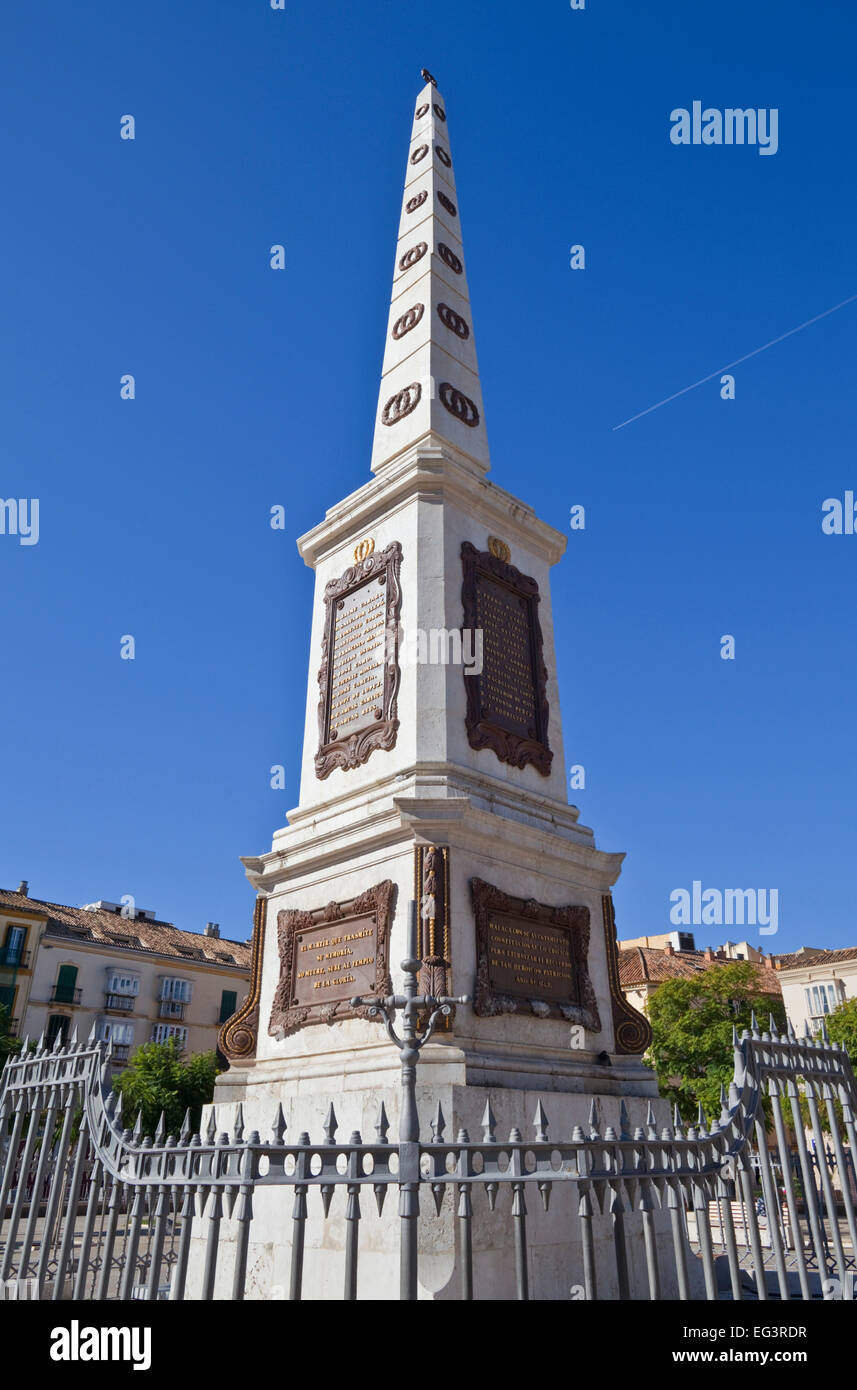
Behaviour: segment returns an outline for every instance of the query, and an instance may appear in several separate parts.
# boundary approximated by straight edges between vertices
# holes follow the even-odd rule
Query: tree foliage
[[[847,1049],[853,1065],[857,1065],[857,997],[852,997],[840,1003],[832,1013],[826,1019],[828,1033],[832,1042],[840,1043]]]
[[[11,1035],[10,1030],[10,1020],[8,1008],[0,1004],[0,1071],[2,1071],[8,1057],[17,1054],[21,1049],[21,1040]]]
[[[672,979],[661,984],[648,1000],[648,1010],[654,1036],[647,1060],[656,1070],[661,1095],[677,1104],[684,1120],[695,1120],[700,1101],[709,1120],[720,1113],[720,1085],[728,1087],[733,1077],[734,1059],[731,1029],[751,1029],[751,1014],[755,1011],[761,1028],[767,1030],[769,1013],[773,1015],[777,1030],[785,1028],[785,1012],[782,1001],[761,992],[757,968],[750,962],[733,962],[709,968],[693,979]]]
[[[139,1047],[133,1054],[128,1067],[113,1079],[113,1089],[122,1096],[123,1124],[131,1128],[140,1114],[143,1133],[153,1136],[163,1111],[166,1133],[178,1134],[187,1108],[190,1112],[192,1130],[199,1130],[202,1106],[212,1101],[215,1079],[218,1073],[216,1054],[212,1052],[194,1054],[185,1060],[174,1037],[160,1043],[152,1042]]]

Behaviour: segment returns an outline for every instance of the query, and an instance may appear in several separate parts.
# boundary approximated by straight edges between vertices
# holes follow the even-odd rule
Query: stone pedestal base
[[[330,1103],[334,1104],[341,1143],[359,1131],[365,1142],[374,1139],[379,1106],[383,1100],[393,1138],[398,1132],[400,1087],[395,1055],[386,1042],[379,1048],[371,1081],[364,1067],[319,1084],[319,1078],[283,1077],[283,1062],[231,1071],[218,1079],[215,1099],[218,1130],[231,1127],[234,1102],[242,1101],[246,1133],[257,1128],[264,1141],[281,1102],[288,1127],[284,1140],[295,1144],[303,1131],[318,1143]],[[559,1142],[570,1139],[575,1125],[588,1134],[592,1092],[457,1084],[457,1048],[430,1047],[419,1069],[417,1098],[424,1141],[439,1102],[446,1122],[444,1139],[453,1141],[464,1128],[473,1142],[480,1142],[486,1100],[495,1114],[499,1152],[514,1127],[527,1139],[534,1136],[533,1118],[540,1099],[548,1118],[548,1134]],[[546,1212],[536,1183],[526,1188],[529,1295],[533,1300],[584,1298],[580,1225],[573,1185],[556,1176]],[[280,1185],[255,1190],[246,1293],[247,1298],[288,1298],[290,1280],[293,1188]],[[492,1213],[483,1187],[473,1189],[473,1281],[476,1300],[516,1298],[512,1189],[502,1184]],[[461,1297],[460,1230],[455,1187],[448,1186],[438,1214],[429,1185],[422,1190],[419,1229],[419,1298],[456,1301]],[[339,1301],[344,1291],[347,1194],[344,1183],[337,1186],[325,1219],[319,1189],[309,1189],[306,1229],[303,1298]],[[398,1188],[391,1186],[380,1217],[371,1185],[362,1188],[357,1295],[362,1299],[399,1299],[399,1237]],[[596,1094],[602,1135],[609,1124],[619,1131],[620,1091],[624,1097],[632,1129],[643,1122],[652,1098],[659,1127],[669,1122],[666,1104],[657,1099],[652,1073],[625,1058],[623,1080]],[[619,1297],[612,1219],[605,1214],[592,1217],[599,1300]],[[632,1298],[649,1299],[641,1215],[629,1210],[624,1219]],[[672,1240],[667,1212],[655,1213],[663,1298],[676,1297]],[[235,1223],[223,1220],[216,1297],[229,1297]],[[198,1296],[205,1232],[198,1224],[188,1287],[190,1297]]]

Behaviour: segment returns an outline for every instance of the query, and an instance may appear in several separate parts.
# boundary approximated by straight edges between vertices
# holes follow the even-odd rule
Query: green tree
[[[215,1079],[218,1073],[216,1054],[212,1052],[195,1054],[186,1059],[173,1037],[164,1042],[145,1044],[135,1051],[127,1068],[113,1079],[113,1089],[122,1096],[123,1125],[132,1128],[139,1113],[143,1132],[153,1137],[162,1111],[164,1115],[166,1133],[179,1133],[186,1110],[190,1110],[192,1129],[199,1130],[202,1106],[212,1101]]]
[[[832,1042],[840,1043],[846,1048],[853,1063],[857,1064],[857,997],[852,997],[840,1003],[832,1013],[826,1019],[828,1033]]]
[[[0,1071],[2,1071],[8,1057],[17,1054],[21,1049],[21,1040],[11,1035],[10,1031],[10,1020],[8,1008],[0,1004]]]
[[[656,1071],[661,1095],[677,1104],[684,1120],[695,1120],[700,1101],[709,1120],[720,1112],[720,1085],[728,1088],[733,1076],[734,1059],[732,1041],[733,1024],[740,1032],[751,1027],[751,1015],[755,1010],[761,1030],[768,1029],[768,1014],[773,1014],[777,1030],[785,1029],[785,1011],[781,999],[774,999],[760,990],[757,968],[750,962],[735,962],[709,968],[693,979],[672,979],[662,983],[649,999],[648,1010],[654,1037],[646,1060]]]

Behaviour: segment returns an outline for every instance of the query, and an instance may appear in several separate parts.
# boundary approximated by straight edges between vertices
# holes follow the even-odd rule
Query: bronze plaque
[[[391,989],[388,960],[393,884],[389,879],[346,902],[332,903],[313,911],[283,910],[278,913],[278,940],[280,959],[280,978],[273,1002],[269,1032],[278,1039],[307,1023],[331,1022],[358,1015],[367,1016],[365,1010],[353,1010],[349,1001],[357,994],[388,994]]]
[[[463,666],[467,700],[467,730],[471,748],[491,748],[500,760],[521,768],[530,763],[544,776],[549,775],[553,756],[548,744],[549,707],[546,697],[547,672],[543,658],[543,640],[538,615],[539,594],[537,582],[489,551],[480,552],[467,542],[462,545],[464,629],[482,631],[482,671],[478,675],[468,674],[470,668]]]
[[[577,994],[577,981],[570,933],[557,927],[535,925],[501,913],[489,913],[486,925],[486,947],[488,955],[488,982],[492,991],[530,999],[535,997],[556,1002],[569,1000]]]
[[[400,580],[401,545],[394,541],[384,551],[363,559],[325,586],[326,617],[319,677],[319,748],[314,762],[318,779],[325,779],[335,767],[353,768],[366,761],[375,748],[393,748],[398,728],[397,699],[400,676],[398,660],[398,628],[401,603]]]
[[[296,930],[294,947],[295,961],[293,1005],[300,1006],[339,1001],[363,993],[371,993],[374,987],[377,951],[375,920],[371,915],[341,920],[334,927],[324,924]]]
[[[561,1018],[595,1032],[601,1030],[597,1002],[587,966],[591,915],[588,907],[567,905],[554,907],[510,895],[479,879],[472,879],[471,889],[476,929],[477,969],[474,1011],[483,1017],[509,1013],[532,1013],[539,1017]]]

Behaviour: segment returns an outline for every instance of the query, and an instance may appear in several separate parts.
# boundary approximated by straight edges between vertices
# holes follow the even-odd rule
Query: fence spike
[[[138,1110],[135,1123],[132,1132],[132,1138],[135,1143],[139,1144],[141,1139],[142,1131],[142,1107]]]
[[[498,1183],[486,1183],[486,1194],[490,1212],[495,1210],[498,1189]]]
[[[283,1138],[287,1128],[282,1103],[278,1103],[272,1127],[273,1143],[277,1145],[282,1144]]]
[[[619,1121],[619,1128],[620,1138],[625,1139],[630,1138],[629,1117],[624,1098],[620,1100]]]
[[[243,1139],[244,1129],[244,1124],[243,1107],[240,1101],[236,1108],[233,1130],[233,1141],[237,1143]]]
[[[654,1130],[656,1125],[656,1120],[651,1099],[649,1099],[647,1107],[646,1122],[646,1127],[651,1130]]]
[[[154,1140],[156,1144],[161,1144],[163,1140],[165,1131],[165,1113],[162,1108],[155,1132]]]
[[[43,1030],[36,1044],[36,1054],[38,1055],[44,1052],[45,1048],[45,1032]],[[29,1037],[27,1037],[22,1048],[22,1053],[25,1052],[29,1042]]]
[[[491,1106],[489,1098],[486,1103],[482,1119],[483,1135],[483,1142],[496,1142],[495,1130],[497,1121]]]
[[[94,1018],[87,1040],[87,1046],[94,1044],[96,1040],[96,1021]]]
[[[382,1183],[375,1183],[373,1187],[379,1217],[381,1215],[386,1197],[387,1193],[387,1185]]]
[[[795,1042],[796,1038],[792,1021],[790,1017],[787,1017],[787,1022],[786,1031],[789,1042]]]
[[[545,1212],[549,1210],[549,1205],[552,1188],[551,1182],[539,1182],[538,1186],[542,1200],[543,1207]]]
[[[432,1193],[436,1210],[436,1214],[439,1215],[441,1210],[447,1186],[443,1183],[432,1183]]]
[[[118,1098],[113,1116],[113,1119],[117,1127],[121,1127],[120,1123],[122,1118],[123,1106],[123,1094],[120,1090],[118,1094]]]
[[[179,1138],[182,1143],[187,1143],[191,1130],[191,1123],[190,1110],[188,1106],[186,1110],[180,1131]]]
[[[589,1122],[590,1138],[597,1139],[600,1137],[599,1130],[599,1115],[597,1101],[593,1095],[590,1106],[589,1117]]]
[[[216,1110],[213,1105],[210,1111],[206,1128],[206,1139],[209,1144],[213,1144],[215,1140],[217,1124],[216,1121]]]
[[[323,1184],[320,1189],[323,1207],[324,1217],[328,1217],[330,1207],[334,1190],[333,1184]]]
[[[380,1143],[386,1144],[390,1124],[383,1100],[379,1103],[378,1117],[374,1126]]]
[[[434,1117],[431,1122],[430,1126],[432,1131],[433,1142],[440,1143],[443,1141],[443,1136],[446,1125],[445,1119],[440,1102],[438,1101]]]
[[[69,1051],[77,1050],[79,1046],[79,1038],[77,1025],[74,1026],[68,1045]]]
[[[331,1145],[335,1143],[335,1135],[338,1127],[338,1123],[332,1102],[331,1101],[323,1127],[325,1142]]]
[[[751,1013],[751,1034],[754,1039],[759,1039],[760,1035],[758,1023],[754,1009]]]
[[[533,1124],[536,1132],[535,1137],[536,1142],[548,1142],[548,1119],[543,1107],[540,1099],[538,1099]]]
[[[821,1026],[821,1036],[823,1043],[828,1043],[830,1041],[826,1024],[826,1020],[822,1019]]]
[[[57,1053],[61,1051],[62,1043],[62,1036],[61,1032],[58,1032],[54,1040],[52,1051],[53,1053]]]
[[[721,1082],[720,1091],[720,1122],[721,1126],[726,1124],[730,1118],[730,1109],[725,1086]]]

